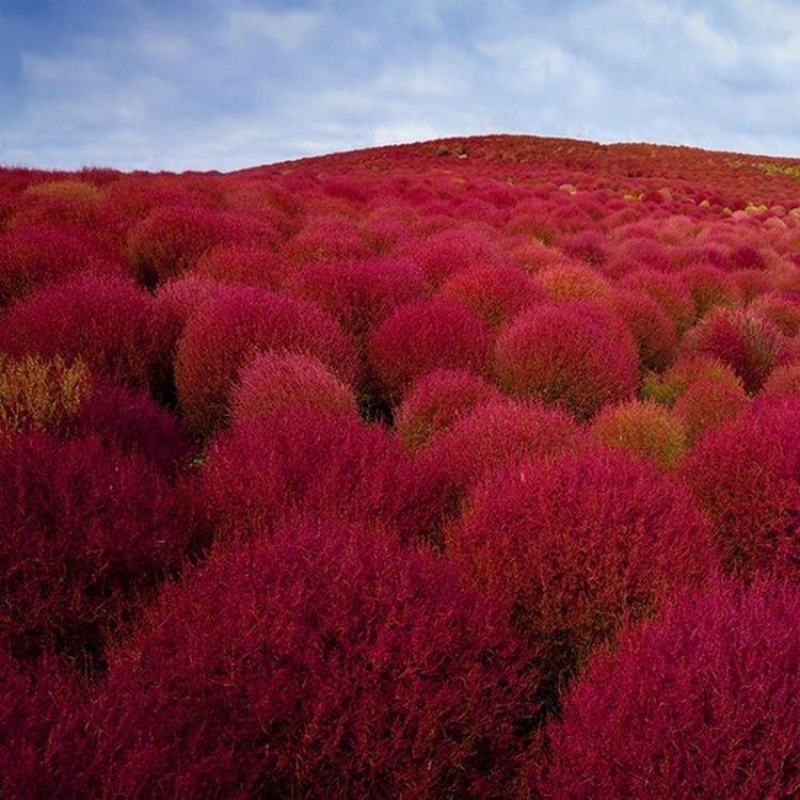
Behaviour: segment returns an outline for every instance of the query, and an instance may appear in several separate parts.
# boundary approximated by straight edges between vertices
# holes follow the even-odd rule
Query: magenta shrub
[[[618,798],[727,798],[741,800],[758,797],[790,797],[797,794],[800,727],[796,712],[800,696],[800,597],[795,586],[761,580],[747,590],[734,583],[718,582],[667,605],[654,623],[624,632],[615,653],[599,653],[566,699],[562,720],[553,720],[548,731],[550,759],[545,770],[537,769],[540,751],[532,753],[531,764],[537,796],[562,800],[591,797]]]
[[[554,689],[581,667],[594,648],[608,642],[624,622],[650,614],[665,596],[680,586],[699,582],[716,566],[717,556],[709,527],[698,512],[688,491],[656,468],[621,451],[589,450],[549,460],[531,460],[506,466],[491,473],[470,493],[462,519],[448,530],[447,552],[467,569],[479,587],[502,603],[517,629],[542,652],[540,671]]]
[[[89,439],[62,442],[43,434],[19,434],[0,446],[0,504],[4,517],[4,534],[0,543],[0,642],[19,658],[27,658],[52,650],[90,658],[96,655],[105,631],[129,618],[138,596],[180,565],[193,532],[184,524],[173,490],[142,457],[104,448],[97,440]]]
[[[212,443],[203,466],[199,501],[207,508],[221,538],[269,535],[286,520],[301,517],[365,522],[397,532],[404,540],[423,536],[432,512],[428,489],[414,472],[412,459],[397,439],[381,426],[371,426],[354,417],[331,414],[312,409],[280,409],[249,422],[242,422]]]
[[[569,303],[542,305],[522,314],[500,331],[495,348],[495,372],[501,387],[516,395],[561,404],[579,418],[588,418],[606,404],[627,399],[637,390],[638,368],[635,343],[623,323],[611,313],[591,303],[577,301]]]
[[[229,394],[240,368],[258,352],[271,350],[302,353],[315,357],[346,383],[352,383],[356,377],[357,363],[353,345],[333,320],[312,303],[286,295],[255,287],[230,286],[209,301],[199,306],[186,325],[178,345],[175,366],[175,381],[180,402],[188,424],[197,434],[207,434],[227,420]]]
[[[400,307],[371,334],[368,347],[370,367],[374,378],[385,397],[395,404],[399,403],[410,386],[415,380],[436,369],[465,369],[479,375],[485,373],[488,365],[491,343],[490,328],[475,314],[460,304],[446,298],[438,297],[433,299],[411,303]]]
[[[289,528],[276,537],[217,552],[206,566],[167,590],[143,620],[129,645],[118,651],[89,711],[88,733],[96,739],[85,769],[90,781],[79,789],[91,795],[130,797],[178,796],[351,798],[358,797],[441,798],[509,796],[523,740],[515,736],[515,726],[532,716],[535,681],[531,654],[517,642],[493,604],[468,588],[452,565],[429,554],[411,552],[370,530],[325,524]]]
[[[146,387],[153,381],[168,356],[168,345],[163,331],[157,322],[151,296],[125,279],[97,276],[89,273],[70,277],[57,284],[47,285],[10,306],[0,320],[0,350],[12,356],[37,355],[47,358],[60,356],[67,360],[80,358],[97,374],[114,382],[134,387]]]

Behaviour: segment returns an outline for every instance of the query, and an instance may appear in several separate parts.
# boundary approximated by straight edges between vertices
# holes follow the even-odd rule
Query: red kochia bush
[[[498,389],[483,379],[467,371],[440,369],[427,374],[413,384],[398,409],[395,420],[397,434],[406,446],[413,448],[424,446],[429,440],[448,428],[460,418],[478,406],[493,400],[499,400],[501,395]]]
[[[656,300],[675,323],[679,333],[685,331],[692,323],[695,317],[695,305],[693,297],[688,287],[681,281],[680,277],[651,270],[637,270],[626,275],[620,282],[621,287],[642,291]]]
[[[24,296],[44,283],[65,278],[69,275],[88,270],[99,273],[122,274],[123,266],[121,260],[116,261],[102,250],[97,243],[86,233],[48,225],[16,227],[0,235],[0,308],[11,300]]]
[[[785,340],[777,327],[766,318],[751,310],[731,309],[716,309],[687,334],[686,342],[689,352],[712,356],[731,366],[742,379],[746,390],[751,393],[758,391],[766,378],[777,362],[782,352]]]
[[[410,257],[419,264],[428,280],[435,286],[441,285],[446,279],[460,271],[475,266],[497,263],[499,259],[496,245],[482,232],[466,228],[460,229],[447,229],[423,238],[415,240],[398,249],[399,253]]]
[[[552,722],[549,729],[551,759],[535,785],[541,797],[562,800],[589,798],[726,798],[742,800],[759,797],[795,797],[800,789],[798,762],[800,755],[800,724],[796,710],[800,701],[800,598],[795,587],[761,580],[747,591],[735,584],[715,582],[701,592],[678,599],[655,623],[625,632],[616,653],[598,655],[567,699],[562,720]],[[533,774],[540,754],[532,755]]]
[[[277,409],[284,408],[306,408],[336,414],[355,415],[359,412],[353,390],[343,383],[316,359],[301,354],[268,352],[257,355],[240,370],[238,381],[231,394],[231,418],[234,423],[255,419]]]
[[[578,446],[582,439],[579,427],[571,416],[563,410],[545,407],[539,403],[498,399],[477,407],[435,438],[418,456],[417,466],[427,485],[437,498],[437,514],[442,523],[458,514],[464,497],[485,473],[500,466],[531,458],[544,459]]]
[[[551,403],[561,403],[579,418],[589,417],[606,403],[624,400],[632,395],[637,386],[638,368],[635,346],[623,323],[611,313],[588,303],[574,302],[540,306],[522,314],[500,332],[495,346],[495,372],[502,387],[522,397],[538,398]]]
[[[0,321],[0,350],[12,356],[37,355],[47,358],[58,356],[68,359],[81,358],[94,372],[115,382],[134,387],[147,386],[166,356],[164,336],[156,321],[151,297],[125,279],[84,274],[69,278],[58,284],[48,285],[11,306]]]
[[[397,529],[404,539],[422,535],[430,513],[430,503],[425,501],[428,491],[415,476],[411,459],[398,440],[382,427],[368,425],[357,418],[299,408],[277,410],[251,422],[243,422],[212,444],[202,471],[201,499],[223,538],[270,534],[285,520],[300,516],[368,521],[373,525]]]
[[[676,401],[673,407],[675,416],[682,421],[686,434],[688,445],[692,445],[707,431],[737,417],[747,409],[750,402],[741,384],[731,383],[725,380],[701,379],[691,383]]]
[[[466,567],[483,590],[500,599],[518,629],[543,651],[542,672],[556,685],[581,666],[594,647],[609,640],[625,620],[638,618],[652,611],[663,597],[680,585],[700,581],[717,561],[711,534],[687,490],[653,467],[622,452],[598,450],[565,455],[555,461],[518,463],[494,472],[470,494],[461,522],[448,531],[448,552]]]
[[[486,371],[490,347],[490,330],[482,320],[462,305],[446,298],[438,297],[431,300],[411,303],[398,309],[372,333],[368,346],[370,367],[380,388],[391,402],[397,403],[414,380],[438,368],[463,369],[479,374]]]
[[[198,433],[205,434],[226,420],[228,411],[228,396],[240,367],[259,351],[275,350],[304,353],[315,357],[331,369],[345,382],[352,383],[356,374],[356,358],[353,346],[333,320],[312,303],[257,287],[231,286],[197,309],[186,325],[178,345],[175,367],[175,380],[179,399],[188,423]]]
[[[0,506],[3,510],[3,535],[0,545],[0,640],[19,657],[27,657],[49,649],[92,655],[105,628],[129,614],[133,598],[179,564],[191,533],[179,518],[172,488],[140,457],[107,450],[95,440],[58,441],[44,434],[18,434],[0,448]]]
[[[509,796],[521,743],[514,733],[515,725],[533,715],[531,655],[517,642],[493,605],[467,587],[451,563],[406,549],[370,531],[326,525],[291,528],[274,538],[216,553],[202,569],[164,592],[160,602],[147,614],[129,645],[118,651],[90,712],[89,733],[97,739],[85,771],[96,784],[80,787],[79,794],[130,797],[179,796],[353,798],[357,797],[446,798]]]
[[[546,298],[544,292],[535,281],[521,269],[507,266],[481,265],[460,271],[447,280],[440,289],[442,295],[463,304],[495,329],[521,311]]]
[[[694,492],[699,503],[712,517],[717,537],[724,551],[726,567],[736,573],[749,574],[756,569],[769,569],[779,574],[797,575],[800,556],[800,399],[764,397],[746,414],[702,437],[685,463],[686,481]]]
[[[287,278],[286,289],[316,303],[339,322],[345,331],[351,334],[360,345],[364,344],[369,333],[400,306],[426,296],[430,290],[421,270],[411,260],[383,257],[375,257],[367,259],[317,262],[305,265]]]
[[[199,258],[192,273],[210,278],[221,283],[240,283],[250,285],[262,286],[273,289],[279,289],[285,279],[288,268],[281,258],[264,245],[233,242],[218,244]]]

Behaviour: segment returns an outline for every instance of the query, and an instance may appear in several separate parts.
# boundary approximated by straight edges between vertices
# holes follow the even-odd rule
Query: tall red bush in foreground
[[[58,284],[47,285],[12,305],[0,319],[0,350],[12,356],[37,355],[46,358],[62,357],[66,360],[80,359],[96,373],[118,383],[134,387],[144,387],[150,383],[164,359],[166,344],[154,315],[152,298],[127,280],[86,274],[69,278]]]
[[[685,463],[685,476],[699,503],[712,517],[717,537],[724,551],[726,566],[732,571],[748,575],[757,569],[769,569],[781,575],[797,575],[800,562],[800,404],[799,398],[770,398],[764,397],[748,413],[702,437]]]
[[[175,368],[175,380],[179,399],[188,423],[196,433],[206,434],[227,420],[229,394],[240,367],[259,351],[271,350],[304,353],[317,358],[348,384],[354,380],[357,368],[354,347],[333,320],[312,303],[257,287],[230,286],[206,303],[202,304],[190,318],[178,344]]]
[[[679,586],[700,581],[718,561],[709,528],[696,509],[687,490],[646,463],[620,452],[598,450],[565,455],[554,461],[518,463],[492,473],[469,496],[462,520],[448,531],[447,552],[464,565],[479,586],[502,603],[517,629],[542,651],[540,669],[554,688],[581,667],[594,648],[607,642],[626,620],[637,619],[653,611],[661,600]]]
[[[414,473],[412,460],[398,440],[382,427],[368,425],[355,417],[337,415],[307,408],[283,409],[240,423],[212,444],[202,469],[200,497],[222,538],[269,535],[286,520],[302,517],[362,521],[398,532],[404,539],[423,535],[431,511],[428,490]]]
[[[413,381],[438,368],[465,369],[481,375],[486,370],[490,348],[490,331],[487,325],[471,311],[452,300],[439,297],[430,300],[411,303],[399,308],[374,331],[369,340],[369,364],[375,379],[386,397],[393,403],[399,402]]]
[[[502,387],[519,396],[562,404],[579,418],[589,417],[607,403],[625,400],[635,392],[638,376],[638,368],[635,345],[623,324],[611,314],[593,305],[577,302],[539,306],[519,316],[500,332],[495,347],[495,372]]]
[[[716,581],[702,591],[682,598],[666,607],[657,622],[625,632],[615,653],[598,655],[566,700],[562,721],[552,721],[549,731],[551,759],[545,771],[535,769],[540,753],[531,754],[537,796],[561,800],[590,798],[726,798],[742,800],[759,797],[795,797],[800,791],[800,721],[796,712],[800,699],[800,597],[794,586],[760,580],[747,591],[737,585]]]
[[[182,560],[191,532],[182,521],[172,488],[140,457],[105,449],[95,440],[58,441],[44,434],[19,434],[0,447],[0,505],[3,515],[3,536],[0,542],[0,641],[19,657],[29,657],[48,650],[64,651],[81,656],[95,656],[105,630],[128,616],[139,593],[153,586]]]
[[[97,781],[88,792],[127,797],[206,796],[461,798],[507,796],[521,744],[513,730],[533,714],[531,655],[517,643],[495,607],[465,586],[454,566],[432,556],[411,551],[367,530],[324,525],[285,529],[278,537],[216,553],[204,568],[163,593],[161,600],[147,615],[129,644],[117,652],[90,712],[89,734],[97,739],[85,771]]]

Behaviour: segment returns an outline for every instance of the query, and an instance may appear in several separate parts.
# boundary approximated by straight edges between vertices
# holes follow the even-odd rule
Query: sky
[[[588,0],[359,0],[292,2],[249,0],[0,0],[0,164],[70,169],[93,166],[156,170],[229,170],[305,156],[376,145],[480,133],[528,133],[603,141],[649,141],[800,158],[800,4],[791,0]]]

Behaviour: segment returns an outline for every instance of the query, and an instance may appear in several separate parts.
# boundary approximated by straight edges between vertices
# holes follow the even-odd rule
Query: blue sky
[[[704,3],[687,0],[492,0],[421,0],[286,2],[251,0],[0,0],[0,163],[65,168],[102,164],[127,169],[233,169],[301,156],[380,144],[486,132],[525,132],[609,141],[650,141],[800,157],[800,3],[777,0],[730,0]]]

